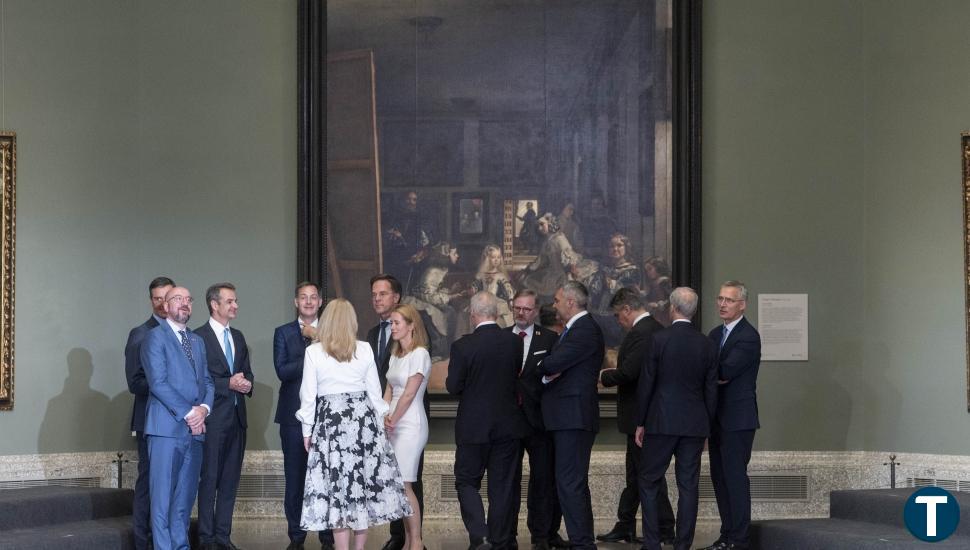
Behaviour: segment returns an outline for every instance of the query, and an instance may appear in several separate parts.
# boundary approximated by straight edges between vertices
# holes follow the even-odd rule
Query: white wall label
[[[759,294],[758,299],[758,312],[759,330],[762,341],[762,361],[808,361],[808,294]]]

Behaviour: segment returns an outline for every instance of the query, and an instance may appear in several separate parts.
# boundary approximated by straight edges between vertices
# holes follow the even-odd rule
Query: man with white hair
[[[479,550],[511,548],[516,524],[514,500],[519,489],[515,484],[516,463],[519,456],[521,439],[529,432],[525,417],[517,404],[517,376],[522,361],[523,343],[521,338],[501,329],[496,322],[498,315],[497,297],[486,291],[480,291],[470,299],[470,319],[475,331],[452,343],[446,385],[449,393],[460,396],[455,426],[456,453],[454,466],[455,482],[463,521],[469,534],[470,548]],[[487,518],[479,491],[485,471],[489,476],[488,489],[489,508]]]

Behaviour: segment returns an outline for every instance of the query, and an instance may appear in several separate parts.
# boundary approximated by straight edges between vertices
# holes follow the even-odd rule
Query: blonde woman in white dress
[[[356,340],[357,320],[353,307],[345,299],[335,299],[328,304],[319,320],[318,341],[306,349],[300,394],[301,406],[296,415],[302,424],[305,449],[309,451],[300,528],[310,531],[332,529],[336,550],[348,550],[351,530],[355,533],[355,550],[364,550],[368,526],[386,523],[410,515],[411,507],[405,495],[402,478],[381,420],[389,409],[382,397],[377,369],[369,343]]]
[[[384,421],[404,482],[405,492],[413,513],[404,520],[406,540],[404,550],[423,550],[420,510],[412,486],[417,479],[420,459],[428,438],[428,420],[424,409],[423,402],[431,367],[431,361],[428,349],[428,337],[419,313],[412,305],[400,304],[393,309],[389,316],[391,336],[393,340],[387,378],[388,383],[384,398],[389,402],[389,412]]]

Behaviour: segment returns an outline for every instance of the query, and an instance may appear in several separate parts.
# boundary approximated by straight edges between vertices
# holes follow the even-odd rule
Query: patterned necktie
[[[720,344],[719,349],[723,349],[724,346],[729,335],[729,331],[725,325],[722,330],[722,338]]]
[[[229,368],[230,374],[234,374],[234,356],[231,344],[230,335],[230,330],[227,326],[224,330],[224,349],[227,362]]]
[[[311,338],[307,337],[308,336],[303,335],[303,329],[305,326],[304,324],[300,323],[301,335],[302,335],[305,346],[306,347],[308,347],[312,342]]]
[[[386,349],[387,341],[385,329],[389,325],[389,321],[381,321],[380,324],[379,334],[378,349],[378,359],[382,364]]]
[[[184,330],[178,331],[180,336],[182,349],[193,369],[195,369],[196,365],[192,354],[191,345],[187,337],[187,332]]]

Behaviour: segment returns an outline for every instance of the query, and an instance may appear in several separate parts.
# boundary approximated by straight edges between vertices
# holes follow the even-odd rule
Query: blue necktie
[[[187,332],[184,330],[178,331],[180,336],[182,349],[194,371],[196,365],[192,354],[191,345],[187,337]]]
[[[723,349],[725,343],[729,335],[729,331],[725,325],[722,329],[722,338],[720,344],[719,349]]]
[[[381,321],[380,324],[379,334],[378,349],[378,362],[383,363],[383,360],[386,349],[387,342],[385,330],[389,323],[388,321]]]
[[[226,358],[229,368],[230,374],[234,374],[234,360],[230,337],[230,331],[227,326],[224,330],[224,349]]]
[[[558,340],[557,343],[561,342],[564,338],[570,329],[570,327],[565,327],[564,331],[563,331]]]

